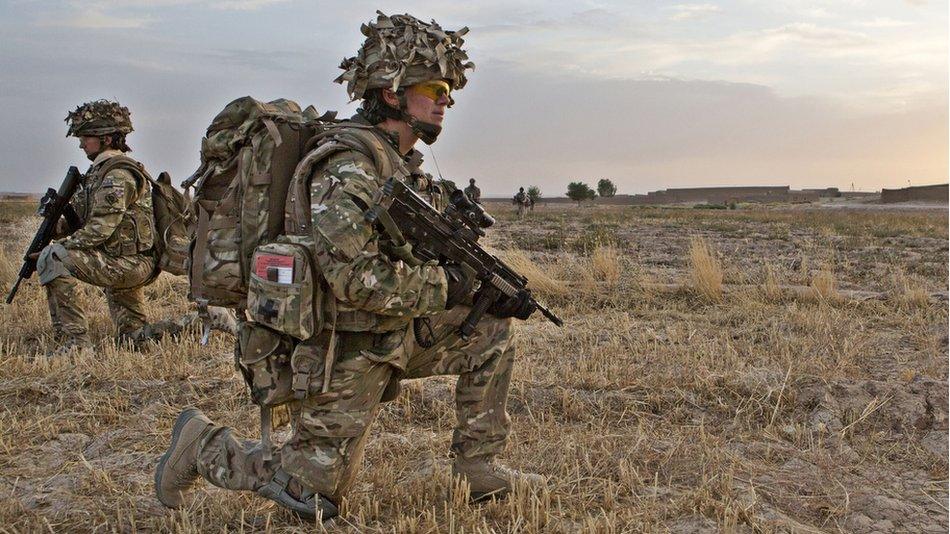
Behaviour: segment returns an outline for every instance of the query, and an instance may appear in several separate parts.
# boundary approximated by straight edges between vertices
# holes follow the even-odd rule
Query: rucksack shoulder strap
[[[123,154],[111,157],[102,164],[98,171],[104,176],[109,172],[116,169],[124,169],[130,171],[139,183],[137,193],[136,200],[145,190],[148,183],[154,183],[154,179],[150,176],[142,164],[136,160]]]
[[[385,179],[393,176],[400,164],[399,157],[395,150],[386,146],[385,141],[375,127],[351,122],[343,122],[328,128],[315,136],[308,145],[312,148],[297,165],[291,183],[285,210],[285,232],[294,235],[305,235],[310,233],[310,180],[315,169],[333,155],[350,149],[369,158],[376,169],[380,178]]]
[[[292,235],[308,235],[312,230],[310,226],[310,180],[315,168],[334,154],[350,149],[347,145],[332,140],[319,145],[308,152],[298,164],[291,179],[285,206],[285,233]]]
[[[392,176],[400,165],[400,157],[396,151],[388,146],[388,142],[382,138],[382,133],[374,126],[362,124],[350,121],[344,121],[328,128],[313,138],[309,143],[310,147],[318,147],[325,143],[335,142],[369,157],[381,177],[385,179]]]

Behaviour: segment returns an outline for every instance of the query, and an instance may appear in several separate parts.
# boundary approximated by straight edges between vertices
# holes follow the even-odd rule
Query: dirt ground
[[[948,528],[948,219],[946,209],[845,210],[748,206],[735,210],[614,207],[543,206],[519,221],[507,204],[488,205],[499,221],[489,234],[489,245],[530,279],[535,292],[566,321],[560,329],[535,316],[521,326],[509,406],[514,428],[505,462],[547,476],[543,488],[520,488],[507,500],[471,505],[451,477],[447,451],[454,420],[453,381],[440,378],[409,382],[398,400],[385,405],[374,427],[363,470],[340,518],[328,530],[347,532],[946,532]],[[178,410],[191,403],[246,436],[257,436],[257,415],[232,364],[230,335],[215,334],[209,347],[199,346],[197,332],[134,352],[114,348],[103,297],[91,289],[84,296],[97,351],[51,362],[41,356],[51,344],[45,300],[34,278],[23,285],[16,301],[0,312],[0,532],[63,531],[296,531],[313,529],[251,494],[235,494],[201,484],[187,509],[166,511],[153,496],[152,475]],[[0,288],[5,292],[15,278],[19,258],[36,224],[28,205],[0,204]],[[151,320],[187,314],[186,281],[165,275],[148,289]]]

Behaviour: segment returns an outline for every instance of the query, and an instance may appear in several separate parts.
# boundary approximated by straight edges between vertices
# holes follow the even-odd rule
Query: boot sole
[[[175,505],[167,503],[163,498],[161,491],[162,474],[166,463],[170,457],[171,453],[175,449],[182,430],[185,424],[193,417],[200,412],[197,408],[188,408],[181,413],[177,418],[172,431],[172,440],[170,445],[166,452],[161,457],[156,469],[154,477],[155,489],[155,493],[158,500],[165,506],[171,508],[177,508],[181,505]]]

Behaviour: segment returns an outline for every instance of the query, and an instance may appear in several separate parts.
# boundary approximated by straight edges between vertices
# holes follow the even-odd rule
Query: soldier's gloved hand
[[[528,289],[522,289],[513,296],[509,297],[503,295],[488,308],[488,313],[498,318],[509,318],[513,317],[521,320],[525,320],[538,309]]]
[[[451,309],[457,305],[469,302],[474,284],[474,277],[467,271],[456,265],[447,265],[442,268],[445,272],[448,283],[446,309]]]

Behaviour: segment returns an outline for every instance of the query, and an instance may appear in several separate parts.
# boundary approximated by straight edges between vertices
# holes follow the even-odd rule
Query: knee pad
[[[59,243],[52,243],[41,251],[37,261],[37,272],[39,279],[41,285],[45,286],[57,278],[71,275],[66,265],[68,254],[67,250]]]

